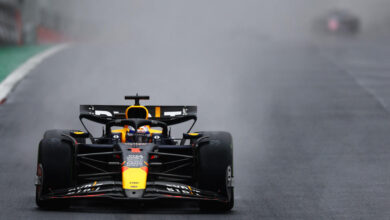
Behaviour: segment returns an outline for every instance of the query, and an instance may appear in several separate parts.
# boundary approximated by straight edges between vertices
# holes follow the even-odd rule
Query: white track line
[[[44,60],[54,54],[68,47],[70,45],[68,44],[62,44],[50,48],[34,56],[28,60],[20,66],[5,78],[0,84],[0,103],[4,102],[7,96],[24,77],[39,64]]]

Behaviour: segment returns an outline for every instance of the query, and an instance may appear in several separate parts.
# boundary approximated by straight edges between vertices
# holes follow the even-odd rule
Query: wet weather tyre
[[[231,210],[234,205],[234,189],[232,185],[233,173],[233,146],[231,133],[226,132],[201,132],[203,141],[200,141],[198,148],[198,169],[197,173],[198,181],[198,186],[200,189],[215,192],[226,197],[226,202],[216,201],[199,201],[199,207],[202,211],[215,212],[223,212]]]
[[[40,141],[38,152],[37,175],[36,198],[36,203],[40,208],[49,209],[59,209],[68,207],[70,204],[68,200],[58,199],[49,199],[44,196],[55,190],[67,188],[74,186],[73,175],[73,147],[71,143],[63,138],[59,132],[52,132],[52,130],[45,133],[44,139]]]

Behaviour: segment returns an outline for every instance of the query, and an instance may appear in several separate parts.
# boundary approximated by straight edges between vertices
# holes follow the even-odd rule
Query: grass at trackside
[[[4,46],[0,47],[0,82],[4,79],[14,70],[22,64],[27,60],[36,54],[50,47],[46,45],[42,46],[34,45],[29,45],[27,46]]]

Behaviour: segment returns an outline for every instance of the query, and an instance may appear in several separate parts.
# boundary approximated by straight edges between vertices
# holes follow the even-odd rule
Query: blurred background
[[[360,34],[387,33],[390,29],[390,17],[388,13],[390,2],[385,0],[334,0],[314,1],[306,0],[284,1],[270,1],[246,0],[241,2],[229,0],[197,1],[153,1],[146,3],[142,1],[118,1],[110,2],[102,0],[91,1],[85,0],[81,1],[73,0],[64,1],[56,0],[0,0],[0,44],[26,44],[55,42],[72,39],[98,38],[115,38],[137,32],[137,29],[149,30],[150,34],[167,37],[178,34],[191,38],[196,38],[217,32],[221,33],[240,34],[247,32],[265,37],[287,37],[307,35],[319,30],[324,29],[326,24],[319,22],[331,17],[336,10],[341,20],[346,16],[350,16],[358,20]]]

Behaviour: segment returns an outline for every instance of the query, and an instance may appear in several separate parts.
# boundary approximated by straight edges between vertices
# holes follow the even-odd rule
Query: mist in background
[[[69,113],[69,119],[78,113],[77,105],[85,103],[108,104],[123,103],[123,96],[138,93],[149,95],[153,98],[148,104],[202,104],[210,109],[230,108],[233,103],[240,107],[240,100],[249,99],[248,94],[242,91],[242,87],[249,88],[252,94],[258,93],[259,87],[263,86],[263,94],[258,102],[272,109],[272,103],[281,95],[267,81],[271,74],[262,77],[261,81],[256,77],[259,73],[272,72],[267,66],[279,66],[279,59],[271,56],[273,55],[305,50],[301,48],[294,48],[294,42],[304,42],[326,38],[321,34],[316,33],[313,27],[318,19],[334,9],[344,9],[358,16],[363,27],[358,36],[375,35],[390,32],[390,19],[387,12],[390,7],[390,2],[386,0],[326,0],[322,1],[304,0],[283,0],[271,1],[249,0],[199,0],[195,1],[169,0],[162,1],[124,0],[109,1],[97,0],[30,0],[20,1],[0,0],[22,14],[23,43],[45,43],[40,37],[63,41],[75,42],[74,54],[78,54],[81,59],[73,61],[73,55],[62,59],[63,63],[70,62],[63,74],[69,78],[88,83],[88,87],[78,87],[77,92],[82,95],[67,98],[72,101],[68,106],[75,106],[74,111]],[[243,110],[238,108],[229,113],[207,114],[200,107],[199,116],[208,124],[230,127],[219,123],[232,114],[241,115]],[[69,87],[56,81],[58,79],[47,77],[45,81],[61,85],[58,89],[66,96]],[[288,69],[312,65],[304,60],[295,62],[291,59]],[[224,97],[224,102],[214,102],[212,98],[204,100],[209,93],[215,97]],[[105,79],[104,90],[98,78]],[[207,75],[207,79],[196,77],[200,74]],[[90,43],[98,47],[81,47]],[[138,82],[149,82],[148,88]],[[281,77],[278,71],[271,77]],[[284,48],[277,47],[287,41]],[[161,91],[167,88],[174,88],[166,92]],[[216,84],[224,86],[215,89]],[[74,124],[78,123],[76,118]]]
[[[67,1],[47,1],[42,1],[42,5],[53,5],[49,8],[64,19],[62,28],[65,33],[75,37],[90,38],[121,39],[141,34],[158,41],[183,40],[194,40],[202,38],[222,37],[232,35],[255,35],[272,38],[285,38],[301,36],[306,36],[312,33],[313,22],[317,19],[333,9],[345,9],[355,14],[361,19],[363,31],[374,31],[373,27],[377,28],[379,33],[389,29],[390,21],[388,14],[390,2],[385,0],[326,0],[322,1],[300,0],[291,1],[287,0],[269,1],[252,0],[234,1],[230,0],[194,1],[179,1],[175,0],[159,1],[105,1],[101,0],[93,1],[86,0],[80,1],[73,0]]]
[[[313,27],[318,26],[317,21],[333,10],[340,9],[351,13],[358,17],[361,24],[361,35],[390,34],[390,17],[387,12],[390,7],[390,2],[386,0],[326,0],[322,1],[300,0],[280,0],[276,1],[254,0],[244,0],[180,1],[176,0],[158,1],[154,0],[150,1],[133,0],[129,1],[119,0],[115,1],[97,0],[69,0],[65,1],[57,0],[0,0],[0,43],[24,44],[56,42],[60,40],[83,41],[101,40],[110,41],[128,41],[141,38],[147,41],[152,41],[156,44],[160,43],[183,42],[188,43],[204,39],[209,40],[224,40],[230,37],[236,38],[257,37],[262,40],[269,39],[283,39],[318,38]]]
[[[280,50],[276,45],[288,42],[282,50],[294,54],[294,41],[303,42],[325,38],[313,30],[313,26],[318,19],[334,9],[345,9],[358,16],[363,24],[359,36],[376,34],[388,28],[390,21],[386,13],[390,5],[390,1],[378,0],[328,0],[324,1],[296,0],[261,1],[257,0],[202,0],[192,1],[170,0],[136,1],[118,0],[114,1],[92,0],[70,0],[66,1],[54,0],[38,0],[40,7],[39,11],[46,15],[55,15],[58,19],[57,25],[59,32],[76,42],[98,44],[100,49],[82,47],[77,51],[81,57],[94,57],[84,59],[78,63],[74,61],[66,72],[71,77],[77,77],[81,81],[88,82],[88,89],[79,88],[81,96],[74,100],[74,106],[83,103],[114,104],[123,103],[123,95],[137,92],[149,95],[153,98],[148,104],[203,104],[199,109],[199,128],[205,122],[210,129],[219,129],[236,123],[223,122],[226,117],[243,114],[242,109],[233,109],[236,113],[229,112],[214,114],[207,113],[206,109],[218,109],[238,106],[251,97],[241,89],[249,88],[255,95],[262,86],[263,95],[256,100],[272,110],[274,101],[280,96],[280,91],[275,91],[274,86],[267,84],[267,76],[263,76],[260,83],[256,75],[263,72],[273,72],[267,66],[279,66],[278,60],[271,56]],[[99,81],[89,77],[84,79],[83,71],[88,72],[96,78],[107,78],[105,87],[113,92],[102,89]],[[211,93],[215,97],[224,97],[223,103],[203,98]],[[311,64],[304,61],[296,62],[292,59],[289,68],[296,68],[296,63],[300,63],[301,68]],[[148,81],[148,88],[135,82]],[[207,79],[196,77],[200,74],[209,76]],[[270,57],[263,56],[259,53],[270,53]],[[282,77],[276,72],[273,77]],[[215,85],[222,85],[219,89],[215,89]],[[117,80],[126,76],[126,80]],[[68,88],[64,86],[64,95]],[[272,50],[266,45],[273,45]],[[175,80],[179,75],[181,80]],[[267,111],[262,108],[257,111]],[[220,126],[214,128],[209,125]]]
[[[57,0],[0,0],[0,43],[16,44],[48,43],[44,38],[56,39],[77,41],[81,40],[104,39],[110,41],[122,39],[127,40],[131,37],[140,37],[162,42],[187,40],[191,41],[203,38],[223,38],[227,36],[254,36],[276,39],[300,38],[304,36],[311,36],[317,20],[335,9],[347,10],[359,18],[362,28],[362,34],[381,34],[390,32],[390,17],[387,12],[390,7],[390,2],[386,0],[325,0],[321,1],[301,0],[279,0],[275,1],[257,0],[244,0],[180,1],[176,0],[158,1],[154,0],[150,1],[133,0],[129,1],[119,0],[115,1],[99,0],[69,0],[65,1]]]

